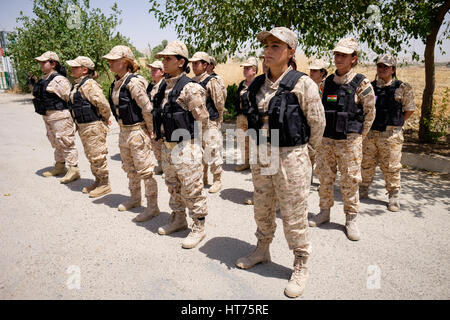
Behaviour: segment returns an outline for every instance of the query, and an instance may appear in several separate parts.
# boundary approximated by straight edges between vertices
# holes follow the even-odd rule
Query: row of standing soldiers
[[[388,210],[399,211],[400,165],[403,123],[415,109],[411,86],[395,79],[396,60],[391,55],[384,55],[377,63],[377,79],[372,83],[364,76],[353,71],[357,63],[358,44],[354,38],[341,39],[333,50],[336,72],[326,78],[326,65],[318,59],[310,67],[310,76],[296,70],[294,57],[298,42],[297,34],[287,28],[278,27],[268,31],[260,32],[257,37],[264,46],[263,66],[264,74],[257,76],[258,61],[251,57],[243,64],[245,80],[239,84],[236,107],[238,112],[237,127],[244,130],[252,129],[260,133],[246,142],[243,163],[235,171],[247,170],[250,160],[254,190],[254,216],[257,226],[257,247],[252,253],[235,261],[239,268],[248,269],[256,264],[271,261],[269,247],[275,232],[276,205],[279,204],[286,240],[294,255],[294,271],[284,291],[288,297],[298,297],[303,293],[308,275],[307,261],[311,253],[309,228],[330,221],[330,210],[334,203],[333,186],[339,168],[341,191],[343,196],[347,238],[355,241],[360,239],[360,233],[356,223],[360,198],[368,197],[368,191],[378,163],[383,171],[389,196]],[[206,197],[203,187],[208,184],[208,166],[214,178],[210,193],[221,191],[222,153],[223,140],[221,130],[226,94],[224,82],[214,71],[215,60],[204,52],[197,52],[190,60],[187,46],[182,41],[173,41],[155,56],[159,60],[150,64],[153,82],[149,83],[135,72],[140,68],[131,50],[125,46],[117,46],[104,56],[116,78],[111,87],[108,102],[96,80],[95,66],[91,59],[81,56],[67,62],[76,81],[73,87],[64,75],[57,54],[49,51],[38,57],[44,76],[33,87],[35,111],[43,116],[49,139],[55,150],[55,167],[45,173],[44,177],[65,174],[60,183],[68,183],[79,178],[74,122],[96,181],[82,190],[91,197],[99,197],[111,192],[106,159],[107,152],[106,141],[111,111],[120,126],[119,145],[123,170],[127,173],[131,198],[117,207],[121,212],[141,205],[141,179],[144,183],[147,208],[134,219],[140,223],[160,214],[157,198],[158,190],[154,174],[163,173],[170,196],[169,205],[172,211],[168,223],[157,230],[162,236],[187,229],[186,208],[193,221],[190,234],[182,241],[182,248],[195,248],[205,238]],[[308,218],[308,199],[314,162],[316,174],[319,180],[320,212]],[[249,156],[249,143],[257,146],[257,156]],[[192,79],[185,75],[190,72],[189,61],[196,76]],[[266,171],[275,160],[277,166],[274,172]],[[201,144],[195,139],[198,132],[202,133]],[[179,129],[185,134],[177,135]]]

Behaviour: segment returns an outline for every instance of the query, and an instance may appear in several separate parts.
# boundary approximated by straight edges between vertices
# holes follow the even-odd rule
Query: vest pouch
[[[175,125],[174,129],[175,128],[182,129],[188,131],[189,136],[190,136],[190,132],[193,132],[193,127],[191,128],[189,124],[190,124],[190,122],[188,118],[188,113],[186,112],[175,112],[177,113],[173,113],[173,122]],[[182,138],[180,137],[177,142],[181,142]]]
[[[84,122],[84,123],[88,123],[92,122],[97,121],[97,118],[94,118],[94,116],[90,105],[89,104],[87,105],[83,105],[81,109],[82,111],[82,115]]]
[[[332,137],[335,135],[336,119],[336,113],[338,113],[334,110],[327,110],[326,112],[325,110],[326,126],[324,133],[324,136],[327,137]]]
[[[391,110],[391,114],[392,124],[390,125],[397,126],[403,126],[404,123],[403,110],[399,108],[393,108],[393,110]],[[388,123],[387,120],[386,123]]]
[[[175,129],[175,123],[173,118],[173,114],[169,113],[164,113],[164,115],[162,121],[164,130],[164,134],[167,141],[171,141],[171,136],[173,132]]]
[[[348,124],[348,113],[346,112],[337,112],[336,121],[336,132],[342,134],[346,135],[347,134]]]
[[[74,115],[74,116],[78,123],[85,123],[85,120],[83,115],[82,108],[74,108],[73,110],[72,108]]]
[[[299,144],[303,144],[302,137],[306,137],[304,130],[304,124],[299,112],[299,105],[287,105],[286,109],[284,125],[285,137],[286,139],[284,146],[294,146]]]
[[[35,109],[35,112],[41,115],[46,115],[46,111],[45,108],[42,107],[42,103],[36,98],[35,97],[32,101]]]

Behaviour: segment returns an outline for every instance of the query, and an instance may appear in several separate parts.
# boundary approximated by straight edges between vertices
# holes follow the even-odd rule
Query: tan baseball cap
[[[48,51],[46,52],[40,56],[35,58],[35,60],[42,62],[48,61],[50,60],[60,62],[58,55],[54,52],[52,51]]]
[[[66,61],[67,64],[71,67],[85,67],[89,69],[94,70],[95,69],[95,65],[93,61],[88,57],[82,56],[80,56],[75,59]]]
[[[377,63],[381,63],[387,66],[392,66],[396,67],[397,63],[396,58],[393,56],[389,54],[385,54],[380,58],[379,59]]]
[[[217,62],[213,56],[209,56],[210,60],[210,64],[214,65],[215,67],[217,64]]]
[[[270,31],[263,31],[257,34],[257,38],[261,43],[265,43],[266,39],[271,35],[272,35],[277,38],[289,45],[290,48],[296,49],[298,45],[298,38],[296,33],[289,29],[285,27],[278,27],[274,28]]]
[[[315,59],[310,63],[309,68],[311,70],[318,70],[325,69],[329,66],[321,59]]]
[[[189,55],[188,49],[184,43],[178,40],[168,43],[164,50],[156,54],[154,57],[158,59],[164,57],[162,56],[175,55],[179,55],[187,59],[188,59]]]
[[[256,58],[257,57],[250,57],[243,63],[239,65],[242,67],[258,67],[258,62]]]
[[[205,52],[196,52],[190,60],[189,58],[189,62],[201,61],[202,60],[208,63],[209,65],[210,61],[210,56]]]
[[[147,66],[153,68],[157,68],[162,70],[164,69],[163,67],[163,63],[161,61],[158,60],[154,61],[154,62],[150,64],[148,62]]]
[[[333,50],[333,52],[339,52],[347,54],[351,54],[358,51],[358,43],[356,39],[352,37],[347,38],[341,39]]]
[[[129,47],[121,45],[120,45],[113,47],[109,53],[107,55],[103,56],[103,59],[112,60],[117,60],[123,58],[133,61],[135,61],[135,59],[134,55],[132,51]]]

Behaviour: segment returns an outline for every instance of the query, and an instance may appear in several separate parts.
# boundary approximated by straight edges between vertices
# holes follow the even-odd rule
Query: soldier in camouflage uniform
[[[103,93],[101,86],[95,81],[97,75],[93,61],[89,57],[80,56],[73,60],[66,61],[72,70],[72,74],[75,78],[75,84],[70,94],[69,105],[73,117],[87,158],[90,163],[91,170],[95,178],[93,185],[83,188],[82,193],[88,193],[90,198],[96,198],[111,192],[107,162],[107,153],[106,138],[108,130],[107,123],[108,125],[110,114],[110,109],[109,104]]]
[[[78,166],[78,153],[75,144],[75,130],[73,121],[67,105],[71,88],[71,84],[65,76],[65,70],[61,67],[58,55],[54,52],[48,51],[42,55],[34,59],[40,63],[42,72],[44,73],[43,77],[33,86],[33,90],[35,111],[43,117],[47,132],[47,136],[52,146],[55,150],[54,155],[56,163],[54,168],[43,173],[44,177],[56,176],[64,174],[66,175],[59,181],[64,184],[74,181],[80,178],[80,174]],[[69,171],[65,168],[66,163],[69,167]]]
[[[297,35],[292,31],[283,27],[277,27],[269,32],[265,31],[258,34],[258,40],[265,45],[265,61],[269,69],[266,74],[256,77],[250,85],[245,97],[250,105],[247,115],[250,129],[258,130],[260,135],[256,142],[258,146],[258,158],[256,163],[251,165],[254,188],[254,215],[257,226],[256,236],[258,240],[256,249],[250,255],[237,260],[236,265],[240,268],[248,269],[256,264],[270,261],[269,246],[273,239],[276,227],[276,202],[279,202],[285,236],[290,250],[294,252],[294,270],[284,293],[290,297],[298,297],[303,293],[308,275],[307,261],[311,251],[307,214],[311,172],[311,166],[308,154],[308,143],[314,150],[320,143],[325,125],[324,113],[317,86],[306,74],[294,71],[290,65],[290,60],[294,56],[298,43]],[[262,140],[264,136],[269,136],[270,142]],[[282,132],[279,137],[277,142],[276,132]],[[280,117],[283,122],[278,128]],[[279,92],[279,87],[286,88]]]
[[[189,72],[188,49],[182,41],[174,41],[169,43],[163,51],[157,54],[155,58],[163,58],[163,63],[166,74],[166,86],[162,97],[157,94],[154,101],[161,101],[160,105],[153,108],[162,108],[161,118],[155,118],[155,133],[157,139],[163,139],[162,158],[162,164],[166,182],[170,196],[169,206],[173,211],[167,224],[158,229],[158,234],[167,235],[187,228],[186,207],[188,208],[190,217],[194,220],[190,234],[182,241],[182,247],[188,249],[196,247],[206,236],[205,227],[205,218],[207,214],[206,196],[203,187],[203,167],[202,163],[203,153],[200,136],[194,140],[194,127],[200,123],[202,127],[206,127],[209,119],[209,114],[206,108],[206,90],[200,85],[185,75]],[[184,134],[181,138],[177,136],[178,132]]]
[[[193,80],[197,82],[204,87],[207,93],[207,109],[210,114],[210,118],[206,128],[203,128],[204,169],[204,185],[208,185],[208,166],[213,176],[213,185],[209,188],[209,193],[216,193],[220,191],[222,187],[221,179],[222,173],[223,155],[223,138],[221,130],[221,126],[223,121],[223,114],[225,106],[226,94],[226,89],[217,78],[215,75],[210,75],[205,71],[210,62],[209,55],[205,52],[198,52],[188,61],[192,62],[193,69],[195,76]]]
[[[247,91],[248,87],[255,77],[258,72],[258,60],[254,57],[249,57],[245,62],[240,65],[243,69],[244,80],[242,80],[238,87],[235,109],[237,113],[236,126],[240,133],[246,134],[248,127],[247,117],[244,112],[242,104],[242,97]],[[239,172],[246,170],[250,168],[249,161],[249,138],[247,135],[245,138],[244,154],[240,157],[244,159],[244,163],[236,167],[234,171]],[[238,138],[238,141],[243,140]]]
[[[389,54],[385,54],[378,60],[377,67],[377,79],[372,83],[377,97],[376,104],[376,117],[367,136],[363,141],[362,180],[359,191],[360,195],[360,199],[368,198],[368,189],[373,180],[376,167],[379,164],[384,176],[386,185],[386,189],[389,195],[388,209],[395,212],[400,210],[399,198],[400,186],[400,171],[402,167],[401,163],[403,140],[402,127],[405,121],[411,116],[415,109],[413,90],[409,84],[396,79],[396,59]]]
[[[155,61],[152,63],[147,65],[151,70],[152,81],[147,89],[150,101],[153,103],[153,99],[155,95],[158,91],[164,79],[164,74],[163,65],[161,61]],[[161,154],[162,144],[162,140],[156,140],[153,131],[151,134],[151,142],[152,150],[158,163],[158,164],[155,168],[155,174],[163,174],[162,167],[162,161]]]
[[[325,109],[326,121],[327,123],[321,145],[316,154],[316,167],[315,172],[320,182],[319,194],[320,200],[320,213],[311,217],[309,223],[312,228],[330,220],[330,209],[334,203],[333,187],[336,177],[338,167],[341,174],[340,181],[342,194],[344,202],[344,212],[346,216],[346,234],[349,239],[355,241],[360,240],[360,233],[356,223],[359,201],[358,187],[361,180],[362,142],[369,131],[375,116],[375,95],[369,80],[364,75],[356,74],[353,70],[357,63],[358,42],[353,38],[346,38],[339,41],[334,50],[334,58],[337,71],[326,79],[323,91],[322,103]]]
[[[144,180],[145,194],[147,201],[147,209],[139,215],[134,219],[138,222],[146,221],[160,214],[157,199],[157,183],[153,175],[155,165],[151,156],[150,134],[153,130],[152,106],[146,91],[148,86],[147,80],[141,76],[135,74],[139,67],[130,48],[125,46],[116,46],[103,58],[108,60],[110,70],[116,74],[115,81],[111,84],[110,103],[114,115],[120,126],[119,145],[123,169],[127,174],[129,180],[130,200],[118,206],[118,211],[125,211],[141,205],[141,180]]]

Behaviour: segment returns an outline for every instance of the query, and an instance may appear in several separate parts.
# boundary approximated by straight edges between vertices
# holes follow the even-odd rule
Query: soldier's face
[[[122,59],[118,59],[116,60],[108,60],[110,70],[114,73],[118,74],[123,73],[124,69],[126,72],[128,64]]]
[[[152,78],[156,83],[163,78],[164,74],[164,71],[158,68],[151,67],[151,74]]]
[[[290,49],[287,44],[274,36],[270,35],[266,40],[266,42],[264,45],[264,52],[265,62],[269,68],[275,66],[287,65],[289,61],[293,56],[295,52],[295,49]]]
[[[335,65],[339,72],[340,71],[349,71],[352,67],[353,62],[356,61],[357,57],[350,54],[346,54],[341,52],[334,52],[334,59]]]
[[[164,71],[168,74],[172,76],[177,76],[180,72],[180,68],[182,68],[183,67],[184,59],[182,59],[178,60],[175,56],[169,55],[171,56],[164,56],[162,61],[164,69]]]
[[[208,64],[201,61],[195,61],[191,63],[193,64],[192,65],[193,71],[196,76],[198,76],[202,74],[206,71]]]
[[[388,66],[382,63],[378,63],[380,64],[377,64],[377,76],[382,79],[391,79],[394,73],[394,69],[392,66]]]
[[[40,63],[41,71],[45,74],[46,74],[50,73],[53,69],[52,64],[48,61],[41,62],[43,61],[39,62]]]
[[[72,67],[71,70],[72,75],[76,78],[82,77],[83,75],[88,73],[88,69],[84,67]]]
[[[317,84],[321,83],[322,79],[322,75],[320,70],[312,70],[311,68],[310,73],[310,78]]]
[[[254,78],[256,74],[256,68],[251,66],[245,66],[243,72],[244,77],[248,80]]]

